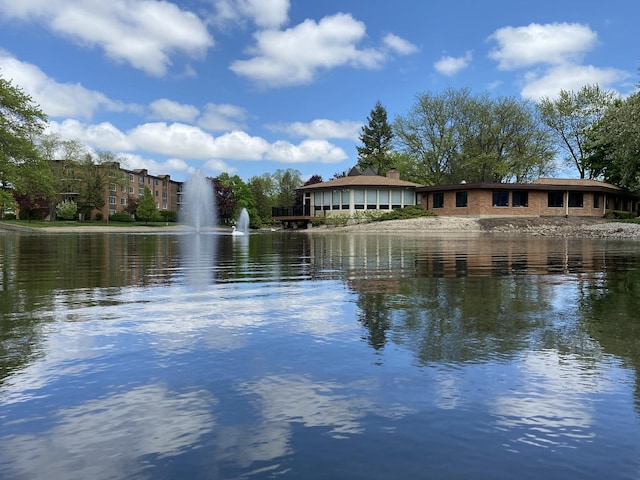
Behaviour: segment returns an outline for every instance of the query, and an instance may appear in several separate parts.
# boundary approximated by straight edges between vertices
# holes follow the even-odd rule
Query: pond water
[[[270,233],[237,237],[209,234],[69,234],[47,235],[0,233],[0,479],[334,478],[357,479],[418,478],[563,479],[640,478],[640,243],[629,241],[478,236]]]

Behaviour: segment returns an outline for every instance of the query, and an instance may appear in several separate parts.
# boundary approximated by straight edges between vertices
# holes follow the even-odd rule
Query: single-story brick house
[[[530,183],[466,183],[420,187],[415,189],[423,207],[439,215],[457,215],[490,217],[497,216],[567,216],[600,217],[611,211],[624,211],[638,213],[638,196],[622,188],[595,180],[542,178]]]

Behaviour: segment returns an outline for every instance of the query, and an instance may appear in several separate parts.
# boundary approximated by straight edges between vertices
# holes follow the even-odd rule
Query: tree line
[[[383,174],[391,167],[396,168],[404,179],[426,185],[449,184],[463,182],[527,182],[545,176],[552,176],[562,167],[567,171],[573,171],[580,178],[601,180],[636,192],[640,190],[640,91],[623,98],[596,85],[587,85],[576,91],[561,90],[556,98],[543,97],[538,103],[507,97],[474,94],[468,89],[448,89],[440,93],[419,94],[409,112],[389,122],[385,108],[378,100],[359,136],[362,145],[358,147],[358,167],[372,168]]]
[[[451,89],[438,93],[427,92],[417,95],[409,111],[390,122],[385,107],[378,100],[362,128],[357,149],[357,165],[361,170],[371,168],[383,175],[392,167],[399,171],[403,179],[426,185],[466,182],[527,182],[543,176],[553,176],[559,167],[558,158],[580,178],[598,179],[635,191],[640,191],[640,91],[623,98],[592,84],[574,92],[561,90],[556,98],[543,98],[538,104],[515,98],[472,93],[469,88]],[[125,161],[109,151],[90,152],[79,142],[44,134],[48,118],[22,90],[0,76],[0,212],[18,206],[23,214],[35,217],[55,214],[56,208],[72,193],[78,210],[86,219],[89,213],[104,206],[106,185],[118,180],[119,165],[127,166]],[[232,221],[243,207],[248,210],[253,226],[271,222],[271,206],[291,206],[302,202],[295,190],[302,185],[301,172],[292,168],[252,177],[246,182],[238,176],[225,173],[211,179],[215,188],[219,220]],[[144,211],[149,210],[148,199],[144,196],[138,199],[130,198],[125,208],[126,213],[135,214],[143,197]],[[313,175],[305,184],[323,182],[321,175]],[[334,174],[334,178],[347,174],[342,172]],[[60,211],[70,211],[68,204]]]

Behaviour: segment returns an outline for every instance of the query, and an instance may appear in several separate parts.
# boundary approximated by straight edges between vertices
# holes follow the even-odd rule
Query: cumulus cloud
[[[151,102],[149,106],[150,114],[151,118],[155,119],[164,120],[186,122],[192,122],[199,116],[199,109],[193,105],[183,104],[164,98]]]
[[[267,128],[273,131],[277,131],[286,133],[291,136],[314,139],[325,139],[334,138],[358,140],[362,124],[358,122],[348,121],[344,121],[338,122],[326,119],[317,119],[308,123],[298,122],[287,124],[268,125]]]
[[[64,0],[22,0],[18,2],[11,0],[0,0],[0,8],[5,17],[26,22],[39,22],[56,34],[68,38],[85,47],[97,47],[103,50],[106,56],[117,62],[124,62],[155,76],[165,75],[172,63],[172,55],[183,54],[191,58],[200,58],[214,43],[203,21],[194,14],[166,1],[155,1],[114,0],[99,2],[88,0],[78,0],[71,2]]]
[[[434,67],[437,72],[443,75],[448,76],[453,76],[465,68],[469,65],[472,59],[472,52],[468,51],[464,56],[460,57],[443,56],[441,59],[434,63]]]
[[[245,108],[230,104],[219,104],[209,103],[205,106],[204,111],[198,120],[198,125],[203,128],[210,131],[229,131],[244,128],[247,114]]]
[[[111,124],[86,125],[76,120],[67,120],[61,123],[52,122],[49,132],[58,134],[65,138],[77,139],[91,147],[112,151],[130,153],[129,159],[136,163],[128,168],[141,168],[137,162],[142,158],[132,155],[140,151],[153,153],[172,158],[207,161],[207,165],[215,165],[215,170],[232,171],[225,162],[229,160],[250,161],[272,160],[284,163],[307,163],[311,162],[330,163],[339,162],[348,158],[344,150],[325,140],[305,140],[296,145],[285,141],[278,141],[271,143],[262,137],[252,136],[243,131],[237,130],[215,137],[196,126],[178,123],[152,122],[139,125],[127,132],[122,132]]]
[[[269,159],[285,163],[306,163],[312,161],[323,163],[336,163],[344,160],[348,158],[345,152],[340,148],[324,140],[305,140],[297,146],[283,141],[277,141],[271,146],[267,155]]]
[[[110,111],[139,111],[139,106],[112,100],[100,92],[88,89],[76,83],[60,83],[49,77],[39,68],[32,64],[20,61],[4,51],[0,50],[0,68],[3,78],[11,80],[14,85],[18,86],[31,97],[49,117],[78,117],[88,119],[92,117],[96,111],[101,108]]]
[[[521,91],[522,97],[536,101],[543,97],[556,98],[561,89],[569,91],[577,91],[584,86],[596,84],[605,89],[613,88],[615,84],[628,78],[631,75],[627,72],[611,68],[600,68],[589,65],[584,66],[580,65],[567,64],[554,67],[541,74],[530,72],[525,75],[525,85]]]
[[[575,23],[563,23],[541,24],[533,23],[527,26],[517,27],[506,27],[496,30],[488,39],[497,42],[497,47],[490,51],[489,57],[498,62],[499,68],[503,70],[511,70],[538,64],[558,64],[579,61],[585,53],[593,48],[597,41],[597,33],[588,26]]]
[[[269,30],[260,31],[255,34],[256,45],[247,52],[254,56],[247,60],[239,60],[232,63],[230,69],[239,75],[246,77],[267,87],[277,87],[310,83],[319,71],[346,65],[356,68],[365,68],[372,69],[381,67],[386,58],[383,51],[370,48],[359,49],[357,45],[366,37],[366,26],[348,14],[340,13],[335,15],[325,17],[318,22],[309,19],[294,27],[283,31]]]
[[[406,55],[414,53],[418,51],[418,47],[410,42],[394,34],[387,34],[383,39],[383,43],[391,50],[399,54]]]
[[[271,0],[267,2],[263,0],[214,0],[214,8],[216,12],[214,18],[214,22],[218,25],[222,25],[230,23],[237,24],[242,24],[248,19],[261,28],[277,28],[288,22],[288,13],[290,6],[289,0]]]

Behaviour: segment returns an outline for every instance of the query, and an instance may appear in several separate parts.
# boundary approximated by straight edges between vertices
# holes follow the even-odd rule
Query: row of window
[[[314,205],[316,210],[349,210],[352,196],[353,195],[354,209],[372,209],[388,209],[391,204],[391,208],[399,208],[403,205],[415,205],[415,194],[412,190],[365,189],[354,189],[352,193],[349,189],[338,189],[330,191],[322,191],[314,192]]]
[[[506,191],[493,191],[492,205],[495,207],[509,207],[509,194],[511,193],[511,207],[528,207],[528,192],[524,191],[516,191],[510,192]],[[564,207],[565,194],[561,191],[552,191],[548,193],[548,207]],[[583,192],[569,192],[568,199],[568,207],[583,207],[584,203]],[[468,194],[466,191],[456,192],[455,199],[455,206],[463,208],[468,206]],[[432,208],[444,208],[444,192],[434,192],[432,199]],[[594,194],[594,208],[599,208],[599,194]]]

